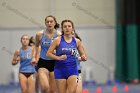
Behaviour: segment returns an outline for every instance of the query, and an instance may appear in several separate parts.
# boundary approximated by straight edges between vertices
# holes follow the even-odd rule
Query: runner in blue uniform
[[[50,45],[57,36],[61,34],[57,31],[57,29],[59,26],[57,22],[55,17],[51,15],[50,15],[46,17],[45,20],[46,29],[41,31],[37,32],[36,37],[36,54],[35,56],[37,60],[40,53],[40,57],[39,60],[37,64],[37,65],[39,69],[38,68],[39,81],[42,93],[55,93],[56,91],[57,90],[55,81],[54,76],[54,70],[55,60],[47,56],[46,55],[46,51],[47,53],[49,46],[50,48]],[[39,52],[39,47],[41,48]]]
[[[81,43],[79,39],[75,38],[72,33],[74,30],[74,25],[72,21],[70,20],[63,20],[61,24],[62,34],[62,36],[61,37],[57,37],[51,45],[47,53],[47,56],[56,60],[56,62],[55,66],[54,71],[56,82],[58,88],[58,92],[61,93],[66,93],[66,92],[68,88],[68,93],[76,93],[77,85],[77,81],[78,71],[76,61],[77,49],[79,53],[82,61],[86,61],[87,59],[85,52]],[[56,50],[56,55],[52,52],[55,50]]]
[[[27,35],[23,35],[21,38],[21,42],[22,46],[21,48],[16,50],[14,54],[13,60],[12,61],[12,65],[15,65],[20,62],[19,75],[19,80],[21,88],[22,93],[34,93],[35,91],[35,72],[36,72],[35,68],[32,64],[32,63],[34,60],[33,58],[32,60],[33,54],[33,48],[31,47],[29,47],[29,36]]]

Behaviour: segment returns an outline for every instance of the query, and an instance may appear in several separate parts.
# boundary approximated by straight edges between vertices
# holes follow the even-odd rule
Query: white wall
[[[59,23],[64,19],[69,19],[73,20],[75,24],[79,25],[94,26],[98,26],[103,25],[101,26],[113,25],[114,27],[115,19],[115,0],[35,0],[27,0],[29,1],[23,0],[0,0],[0,12],[1,10],[0,17],[0,27],[6,28],[9,27],[37,27],[44,26],[44,18],[48,15],[52,14],[52,15],[56,16],[57,19]]]
[[[105,66],[114,67],[115,61],[115,32],[113,28],[101,27],[77,27],[77,29],[76,30],[82,39],[84,44],[87,51],[88,57],[89,55],[89,59],[87,62],[83,63],[82,64],[83,73],[87,68],[92,68],[93,77],[97,82],[102,83],[106,82],[107,78],[107,70],[103,67]],[[20,47],[20,39],[21,35],[26,33],[34,36],[37,31],[39,31],[39,29],[33,28],[31,29],[0,29],[0,57],[1,61],[0,70],[0,84],[6,84],[12,80],[11,74],[13,69],[14,68],[18,67],[19,65],[15,67],[12,66],[11,63],[12,57],[11,52],[13,53],[15,50],[16,49]]]
[[[92,27],[88,28],[84,28],[80,29],[79,27],[78,32],[81,37],[82,37],[84,45],[85,45],[87,52],[89,60],[87,62],[83,63],[82,62],[83,72],[87,69],[87,68],[92,70],[93,76],[91,76],[96,82],[101,83],[105,83],[107,81],[108,77],[107,78],[108,74],[108,69],[112,70],[110,71],[114,70],[115,60],[115,30],[111,28],[104,28],[100,27],[102,28],[96,27]],[[110,78],[113,79],[113,77]]]

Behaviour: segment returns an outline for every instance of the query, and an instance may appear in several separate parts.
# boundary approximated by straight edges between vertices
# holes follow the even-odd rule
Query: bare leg
[[[25,76],[23,75],[25,74],[19,73],[19,79],[21,90],[22,93],[28,93],[27,88],[28,90],[27,86],[28,88],[27,83],[27,77]]]
[[[56,83],[58,89],[58,93],[66,93],[67,86],[66,83],[66,79],[58,79],[57,78]]]
[[[28,93],[35,93],[35,78],[36,78],[35,74],[33,74],[29,76],[28,79]]]
[[[78,85],[77,82],[77,76],[75,75],[71,76],[67,79],[67,84],[69,93],[76,93],[77,85]]]
[[[79,74],[78,79],[78,87],[77,85],[76,93],[82,93],[82,79],[81,74]]]
[[[57,92],[57,88],[54,76],[54,72],[50,72],[50,73],[49,77],[50,75],[49,80],[50,84],[49,82],[50,86],[49,93],[56,93]]]
[[[39,93],[39,76],[37,71],[36,76],[35,89],[36,93]]]
[[[39,76],[39,81],[41,89],[41,92],[44,93],[48,93],[49,91],[49,78],[48,80],[49,76],[49,71],[47,69],[43,68],[39,68],[38,72]]]

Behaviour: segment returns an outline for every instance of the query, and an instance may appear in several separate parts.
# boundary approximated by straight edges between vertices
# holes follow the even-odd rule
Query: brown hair
[[[75,33],[75,38],[79,39],[81,42],[82,40],[79,35],[75,32],[74,35]]]
[[[51,15],[47,16],[45,19],[45,23],[48,17],[52,17],[54,20],[56,24],[54,27],[56,29],[60,28],[59,27],[59,24],[57,22],[55,17]]]
[[[32,35],[29,40],[29,46],[35,45],[35,39]]]

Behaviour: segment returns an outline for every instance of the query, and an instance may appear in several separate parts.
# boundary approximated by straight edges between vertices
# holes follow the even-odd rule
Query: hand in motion
[[[20,57],[19,55],[16,59],[16,62],[20,62]]]
[[[33,58],[31,62],[32,65],[35,66],[37,65],[37,62],[35,58]]]
[[[59,58],[59,60],[63,60],[67,59],[67,56],[65,55],[61,55]]]
[[[87,61],[87,57],[84,55],[81,56],[81,61]]]

